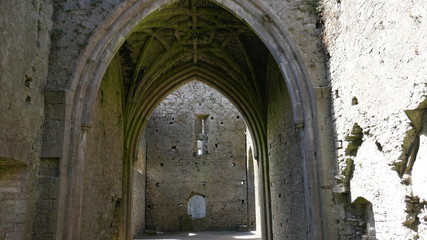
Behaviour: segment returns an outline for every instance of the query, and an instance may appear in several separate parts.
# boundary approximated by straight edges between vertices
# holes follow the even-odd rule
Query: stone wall
[[[0,160],[0,239],[31,239],[36,202],[40,192],[37,186],[37,178],[39,171],[39,159],[41,155],[41,140],[43,128],[44,108],[44,100],[43,91],[46,81],[50,41],[49,34],[52,23],[51,17],[52,9],[50,1],[38,0],[32,1],[21,0],[17,1],[0,1],[0,40],[1,44],[0,53]],[[45,226],[35,224],[35,231]]]
[[[292,111],[288,91],[286,87],[282,76],[277,66],[271,58],[268,82],[268,107],[267,134],[269,171],[270,175],[271,198],[273,225],[273,235],[275,239],[306,239],[306,220],[302,158],[300,148],[300,142],[299,131],[293,123]]]
[[[286,27],[292,39],[299,51],[307,68],[307,72],[314,87],[315,86],[324,86],[327,82],[325,76],[325,65],[323,47],[322,49],[320,38],[322,31],[322,25],[320,19],[318,18],[320,3],[322,1],[314,0],[294,0],[290,1],[276,0],[261,1],[268,7],[271,12],[271,17],[279,19],[277,20]],[[273,57],[274,55],[274,51],[272,51]]]
[[[147,148],[146,228],[158,231],[201,230],[234,230],[239,229],[239,225],[248,224],[247,195],[245,137],[245,124],[240,114],[226,98],[206,85],[199,82],[191,82],[169,95],[158,107],[150,119],[146,130]],[[206,202],[206,217],[198,220],[187,214],[187,206],[189,199],[194,195],[200,195],[204,197]],[[201,153],[197,145],[197,140],[203,140]],[[200,119],[205,119],[203,124]]]
[[[427,40],[426,2],[405,0],[401,1],[346,1],[324,0],[323,17],[325,24],[324,42],[330,55],[329,70],[332,90],[333,116],[335,122],[338,169],[337,170],[337,199],[345,195],[348,203],[360,197],[372,203],[376,230],[376,238],[381,239],[426,239],[426,187],[418,187],[426,178],[426,174],[416,174],[420,167],[425,165],[426,158],[421,156],[426,143],[420,140],[426,137],[421,132],[423,128],[422,117],[426,107],[427,79],[426,54]],[[350,213],[338,209],[337,222],[345,223],[340,229],[341,239],[349,239],[357,233],[349,231],[348,224],[354,220]]]
[[[115,58],[107,71],[99,90],[95,106],[95,113],[92,127],[88,132],[86,138],[87,142],[85,160],[84,193],[83,202],[81,239],[116,239],[118,232],[118,209],[121,203],[122,193],[123,144],[124,140],[122,94],[121,80],[117,70],[118,66],[118,59]]]
[[[51,60],[49,65],[50,73],[48,86],[53,87],[65,87],[69,85],[70,77],[74,74],[72,71],[75,67],[78,57],[84,49],[89,43],[90,38],[96,30],[108,17],[117,17],[117,14],[123,9],[130,6],[135,0],[106,0],[102,1],[96,0],[65,0],[61,1],[55,1],[54,16],[54,25],[52,31],[52,43],[53,41]],[[301,54],[307,64],[309,74],[315,85],[323,85],[325,81],[323,54],[319,39],[321,29],[318,21],[316,8],[318,4],[316,0],[295,0],[291,1],[273,0],[262,1],[256,0],[250,0],[257,4],[264,5],[271,13],[270,17],[286,25],[292,39],[296,45],[301,49]],[[224,0],[212,1],[220,5]]]
[[[132,209],[132,236],[135,238],[140,237],[144,233],[145,229],[145,201],[146,179],[146,150],[147,152],[146,146],[147,144],[145,130],[140,138],[138,148],[138,155],[136,160],[134,164],[133,175],[133,186]]]

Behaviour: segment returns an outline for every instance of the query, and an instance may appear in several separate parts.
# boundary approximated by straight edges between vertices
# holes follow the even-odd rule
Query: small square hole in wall
[[[160,183],[156,183],[156,187],[159,187],[160,185]]]
[[[375,143],[377,147],[378,150],[381,151],[383,150],[383,148],[381,144],[377,141]]]
[[[174,122],[170,122],[171,126],[173,123]]]
[[[343,147],[343,141],[342,140],[338,140],[337,145],[337,149],[342,149]]]
[[[355,106],[353,105],[358,105],[358,99],[355,97],[353,97],[351,103],[351,105]]]
[[[171,146],[172,151],[173,150],[176,150],[176,146]]]
[[[147,205],[147,208],[150,209],[151,207],[151,205]]]
[[[335,98],[339,98],[340,97],[339,94],[339,90],[335,90]]]
[[[215,148],[218,148],[218,144],[215,144]]]
[[[209,119],[213,120],[215,118],[213,116]]]
[[[222,125],[225,123],[221,122],[221,126]]]
[[[234,167],[237,165],[234,163],[231,164],[233,168]]]
[[[163,167],[164,165],[164,163],[160,163],[160,166]]]
[[[245,202],[245,200],[241,200],[241,204],[244,204]]]
[[[236,116],[236,119],[240,119],[240,116]]]

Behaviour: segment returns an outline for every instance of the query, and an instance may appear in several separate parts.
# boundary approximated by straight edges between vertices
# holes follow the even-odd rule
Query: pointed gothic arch
[[[176,1],[166,0],[126,1],[97,29],[80,57],[66,95],[68,110],[67,120],[65,128],[70,130],[65,137],[65,144],[70,146],[64,158],[64,165],[70,173],[66,179],[61,179],[67,188],[62,190],[67,197],[63,201],[64,211],[59,214],[59,219],[63,219],[64,225],[63,234],[64,239],[78,239],[80,230],[82,187],[82,180],[85,146],[85,137],[91,126],[92,122],[94,104],[101,81],[106,70],[116,53],[127,37],[141,21],[153,12],[162,7]],[[303,166],[309,238],[314,239],[326,239],[328,234],[327,224],[322,221],[323,207],[328,200],[320,195],[320,183],[319,177],[325,169],[316,169],[319,160],[316,156],[317,140],[315,99],[305,65],[301,57],[297,46],[293,41],[288,31],[274,15],[270,13],[267,7],[260,3],[250,2],[215,0],[213,2],[226,9],[247,24],[258,36],[264,43],[274,58],[283,76],[291,99],[294,125],[299,129]],[[262,174],[263,188],[262,192],[263,206],[262,220],[264,239],[272,239],[271,226],[272,221],[269,198],[268,166],[266,149],[265,134],[262,124],[257,121],[257,114],[241,101],[237,100],[239,96],[237,90],[229,92],[222,90],[235,103],[245,116],[255,139],[255,157],[260,160],[263,170]],[[135,122],[133,135],[128,138],[127,146],[131,148],[135,147],[138,137],[144,125],[144,121]],[[209,74],[194,70],[187,74],[207,79]],[[124,227],[128,219],[129,209],[124,211]],[[150,107],[139,110],[149,112],[150,108],[154,109],[155,104]],[[130,149],[130,155],[124,157],[131,158],[135,151]],[[124,169],[128,174],[130,166],[124,165]],[[125,186],[124,192],[129,188],[129,181]],[[172,80],[170,87],[165,89],[172,89],[174,85]],[[223,88],[216,82],[218,90]],[[186,80],[191,79],[188,75],[184,75]],[[125,202],[131,200],[124,198]]]

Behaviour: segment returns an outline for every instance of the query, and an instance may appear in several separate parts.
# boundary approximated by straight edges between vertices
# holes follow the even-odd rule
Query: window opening
[[[196,118],[195,130],[196,140],[196,151],[198,156],[200,156],[204,155],[208,153],[207,142],[208,142],[207,125],[207,121],[206,121],[209,115],[207,114],[195,114]]]
[[[203,141],[201,140],[197,140],[197,147],[198,149],[197,154],[199,155],[203,155]]]

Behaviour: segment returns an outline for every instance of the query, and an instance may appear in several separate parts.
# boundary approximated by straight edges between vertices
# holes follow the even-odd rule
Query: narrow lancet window
[[[207,119],[209,115],[207,114],[195,114],[196,117],[195,130],[196,141],[197,155],[200,156],[204,155],[208,153],[208,149],[207,145],[208,139],[207,123],[206,119]]]

